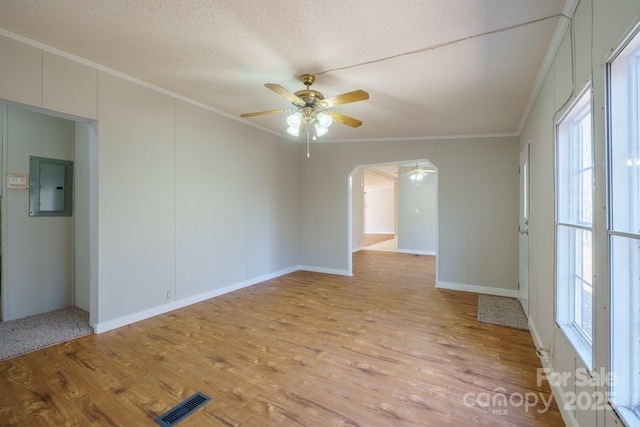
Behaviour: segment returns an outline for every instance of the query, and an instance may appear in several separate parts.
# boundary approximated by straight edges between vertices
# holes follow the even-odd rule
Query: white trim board
[[[470,292],[481,294],[485,294],[497,296],[517,298],[518,294],[518,290],[475,285],[458,283],[450,282],[438,282],[435,287],[441,289],[445,289],[461,291]]]
[[[550,387],[557,404],[563,420],[566,426],[579,427],[578,423],[572,412],[566,409],[567,400],[564,391],[558,382],[553,382],[547,381]],[[529,317],[528,322],[530,333],[537,349],[545,347],[542,341],[531,317]],[[545,358],[539,357],[542,367],[546,369],[550,372],[555,372],[553,365],[554,358],[555,358],[553,349],[550,347],[549,357]]]
[[[312,272],[320,273],[337,275],[346,276],[354,276],[346,270],[332,269],[321,267],[308,266],[300,265],[297,270]]]
[[[325,268],[308,266],[296,266],[265,275],[257,277],[241,282],[216,289],[197,295],[178,300],[159,306],[154,307],[138,312],[102,322],[92,325],[96,334],[105,332],[162,314],[219,296],[273,279],[288,274],[298,271],[305,271],[346,276],[352,276],[345,270],[329,269]]]
[[[302,265],[285,269],[269,274],[257,277],[241,282],[216,289],[197,295],[178,300],[159,306],[154,307],[135,313],[102,322],[99,322],[93,325],[95,333],[99,334],[105,332],[162,314],[222,295],[231,292],[255,285],[265,281],[297,271],[304,271],[345,276],[352,276],[347,270],[331,269],[321,267],[307,266]],[[478,293],[500,296],[513,297],[517,297],[517,291],[497,288],[448,282],[439,282],[435,288],[464,291]]]
[[[291,273],[299,270],[299,267],[292,267],[237,283],[209,291],[204,293],[178,300],[159,306],[154,307],[138,312],[102,322],[92,325],[96,334],[98,334],[156,316],[200,302],[231,292],[255,285],[265,281]]]
[[[402,249],[399,248],[395,251],[398,253],[410,254],[421,255],[436,256],[436,251],[422,251],[418,250]]]
[[[201,102],[132,76],[125,73],[81,57],[46,44],[0,28],[0,35],[27,45],[97,70],[117,77],[180,100],[239,122],[291,141],[300,142],[297,138],[285,133],[280,133],[249,120],[231,114]],[[408,141],[417,141],[480,138],[515,137],[519,136],[519,132],[508,132],[504,133],[447,135],[432,136],[428,135],[413,137],[398,137],[363,139],[325,139],[323,143],[361,142]],[[527,117],[523,116],[521,123],[525,122]],[[578,0],[569,0],[577,5]]]

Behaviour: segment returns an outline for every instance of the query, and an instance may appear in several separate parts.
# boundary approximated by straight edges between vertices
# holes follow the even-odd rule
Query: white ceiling
[[[328,97],[358,89],[369,92],[370,100],[334,107],[335,111],[364,121],[360,128],[351,128],[335,123],[323,140],[334,141],[366,139],[410,139],[433,136],[516,133],[565,4],[565,0],[328,0],[317,1],[265,0],[0,0],[0,34],[16,34],[150,83],[238,118],[241,113],[291,107],[288,101],[262,86],[266,83],[278,83],[293,92],[304,88],[297,78],[304,72],[318,75],[313,88]],[[286,136],[285,115],[277,114],[240,120]]]
[[[364,190],[367,191],[378,188],[382,188],[392,186],[395,181],[397,181],[398,173],[398,165],[388,165],[384,166],[364,168]]]

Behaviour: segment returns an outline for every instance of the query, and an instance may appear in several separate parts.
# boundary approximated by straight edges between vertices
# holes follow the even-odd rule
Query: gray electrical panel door
[[[34,157],[30,157],[30,177],[29,216],[72,216],[73,192],[72,186],[73,180],[73,162],[71,161]]]

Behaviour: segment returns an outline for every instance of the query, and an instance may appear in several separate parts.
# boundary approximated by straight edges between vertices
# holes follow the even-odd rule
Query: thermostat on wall
[[[7,174],[6,177],[7,178],[6,183],[7,188],[12,189],[29,189],[29,175],[25,174]]]

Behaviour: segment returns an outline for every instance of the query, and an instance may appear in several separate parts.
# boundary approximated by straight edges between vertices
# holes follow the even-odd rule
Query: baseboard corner
[[[514,289],[508,289],[476,285],[450,282],[438,281],[435,287],[440,289],[444,289],[468,292],[498,296],[506,297],[517,298],[518,291]]]

